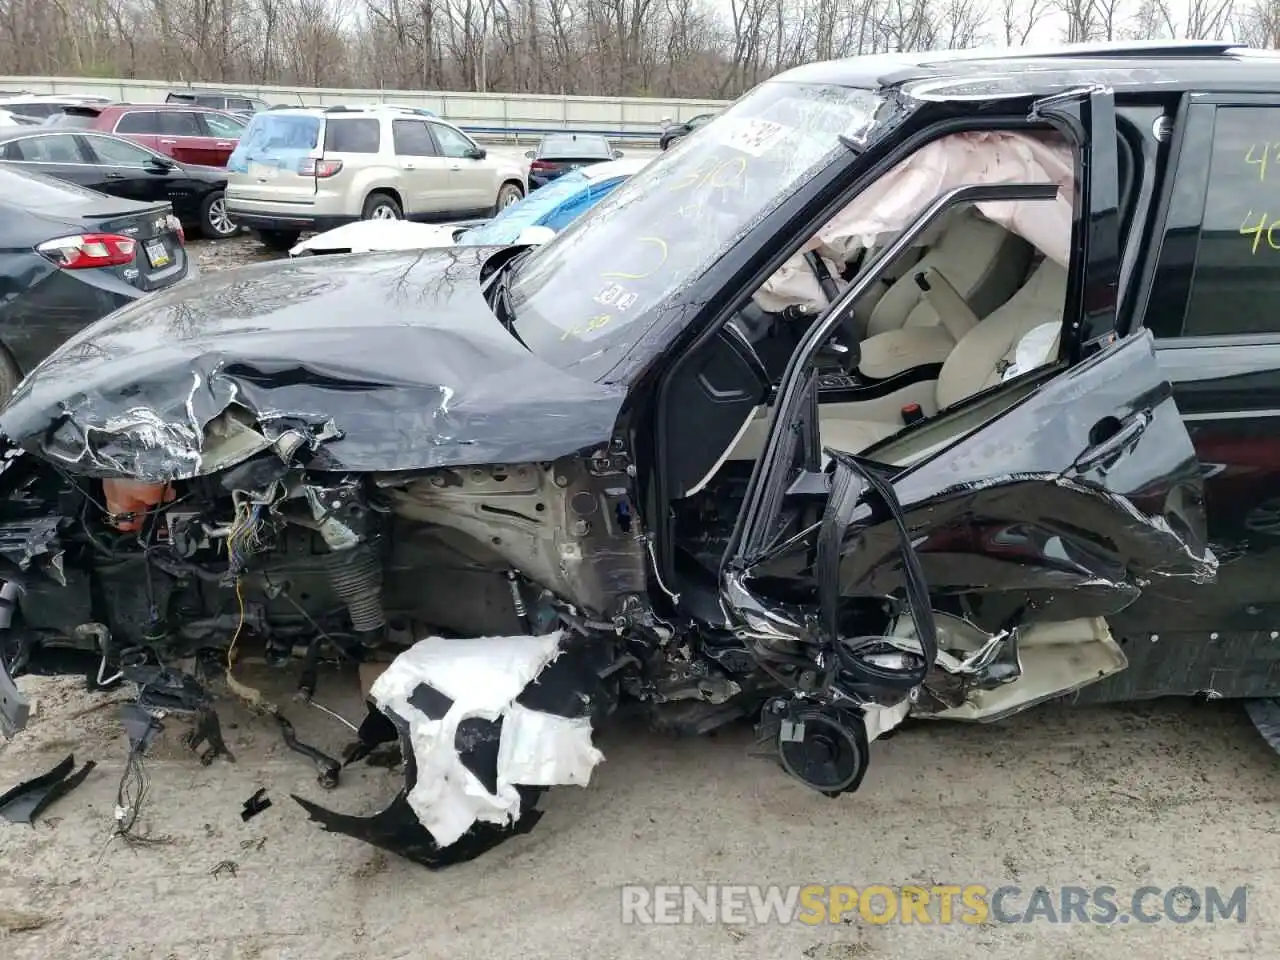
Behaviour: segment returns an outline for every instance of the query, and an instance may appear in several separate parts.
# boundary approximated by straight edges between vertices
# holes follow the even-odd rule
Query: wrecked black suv
[[[319,822],[433,866],[469,857],[533,825],[544,788],[587,781],[600,758],[591,729],[622,705],[662,727],[697,733],[748,716],[788,774],[831,796],[858,788],[877,739],[909,716],[987,722],[1065,694],[1082,703],[1199,693],[1264,701],[1279,693],[1280,613],[1272,587],[1280,535],[1280,441],[1271,437],[1280,326],[1266,296],[1280,280],[1280,59],[1202,43],[1024,53],[868,57],[804,67],[764,82],[545,246],[401,252],[266,264],[214,275],[124,308],[67,344],[24,381],[0,421],[13,445],[3,473],[7,663],[16,670],[58,646],[84,649],[107,675],[138,681],[144,702],[169,688],[209,726],[208,683],[254,699],[233,671],[236,643],[301,657],[305,690],[320,656],[387,660],[350,759],[399,742],[407,784],[383,814],[357,819],[302,801]],[[23,703],[9,688],[4,713],[18,727]]]

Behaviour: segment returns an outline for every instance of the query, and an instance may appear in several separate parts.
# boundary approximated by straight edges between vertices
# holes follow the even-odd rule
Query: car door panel
[[[1125,607],[1139,595],[1144,581],[1179,577],[1203,584],[1213,578],[1217,563],[1207,543],[1201,472],[1195,450],[1154,352],[1150,333],[1130,336],[1045,383],[1008,411],[892,481],[932,594],[1042,591],[1036,606],[1049,620],[1109,615]],[[897,545],[880,526],[889,521],[882,514],[879,525],[851,524],[841,540],[839,591],[841,596],[883,596],[903,587],[902,567],[893,563]]]
[[[450,178],[450,193],[446,212],[453,215],[469,214],[492,208],[496,200],[497,188],[491,165],[488,161],[466,156],[465,152],[474,146],[464,137],[448,127],[434,123],[429,125],[442,156],[447,159]]]
[[[1218,561],[1207,545],[1200,466],[1147,333],[1115,341],[1120,244],[1114,103],[1110,92],[1093,88],[1049,98],[1032,106],[1032,119],[1048,119],[1075,141],[1080,159],[1063,339],[1065,360],[1083,359],[1064,370],[1061,362],[1019,386],[995,391],[915,430],[929,432],[927,447],[913,431],[874,447],[875,462],[832,450],[833,471],[820,523],[778,544],[782,505],[823,490],[813,458],[818,351],[873,269],[807,332],[783,379],[768,442],[756,469],[722,571],[722,600],[744,633],[790,655],[813,643],[825,646],[850,695],[900,697],[943,669],[956,697],[933,704],[973,719],[995,718],[1122,670],[1126,661],[1103,619],[1125,609],[1152,584],[1212,582]],[[1025,624],[1036,631],[1046,621],[1075,624],[1076,635],[1047,660],[1038,653],[1035,678],[1012,694],[993,695],[975,682],[997,667],[1008,672],[995,686],[1022,677],[1017,631]],[[968,614],[981,619],[989,663],[969,674],[937,645],[936,605],[950,609],[962,597]],[[1034,191],[1034,185],[970,186],[939,198],[881,254],[890,257],[956,203],[980,201],[1000,191]],[[810,552],[815,606],[795,605],[795,583],[806,580],[805,567],[776,572],[778,560],[793,561],[798,546]],[[899,597],[899,614],[882,621],[886,597]],[[802,460],[801,480],[789,480]]]
[[[1273,198],[1272,169],[1260,167],[1261,150],[1250,153],[1257,131],[1280,115],[1280,102],[1270,94],[1194,94],[1186,97],[1177,115],[1169,151],[1175,169],[1152,248],[1157,257],[1144,314],[1135,319],[1155,334],[1157,355],[1197,452],[1204,478],[1209,540],[1223,564],[1223,573],[1210,588],[1141,599],[1118,620],[1134,636],[1159,636],[1168,647],[1210,643],[1229,655],[1215,678],[1200,677],[1196,689],[1238,691],[1232,695],[1274,695],[1278,686],[1266,661],[1280,654],[1280,603],[1274,587],[1280,572],[1280,328],[1269,308],[1280,281],[1265,234],[1255,253],[1248,230]],[[1168,683],[1196,683],[1195,672],[1174,669]],[[1141,689],[1116,692],[1142,695]]]
[[[201,147],[205,152],[207,159],[201,162],[208,166],[225,167],[243,131],[227,116],[219,114],[206,114],[197,114],[197,118],[202,130]]]
[[[425,121],[413,119],[397,119],[392,122],[393,141],[397,163],[400,169],[401,193],[406,217],[413,219],[441,214],[448,210],[451,184],[449,169],[450,161],[439,155],[438,147],[427,128]]]

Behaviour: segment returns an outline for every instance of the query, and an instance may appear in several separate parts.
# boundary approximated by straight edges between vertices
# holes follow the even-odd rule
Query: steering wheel
[[[860,362],[860,346],[856,343],[849,343],[844,340],[842,327],[836,331],[818,353],[823,362],[838,364],[843,372],[856,370]],[[840,294],[840,289],[822,258],[815,251],[809,251],[804,254],[804,260],[814,275],[829,304],[834,304]]]

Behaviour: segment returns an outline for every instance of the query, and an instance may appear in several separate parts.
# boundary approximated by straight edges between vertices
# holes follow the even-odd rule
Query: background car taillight
[[[544,171],[554,169],[555,165],[553,162],[542,160],[533,160],[530,164],[530,171]]]
[[[343,165],[341,160],[325,160],[307,157],[301,160],[299,164],[298,173],[305,176],[314,176],[318,178],[326,178],[334,176],[341,170]]]
[[[66,269],[82,269],[126,265],[133,262],[136,248],[136,241],[129,237],[113,234],[92,233],[65,237],[47,241],[38,245],[36,250],[60,267]]]

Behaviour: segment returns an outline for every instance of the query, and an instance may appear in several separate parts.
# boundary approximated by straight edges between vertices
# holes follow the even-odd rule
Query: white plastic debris
[[[560,631],[548,635],[454,639],[429,636],[398,656],[374,683],[369,693],[379,708],[393,712],[406,720],[417,769],[417,782],[406,798],[419,820],[442,847],[455,842],[477,821],[504,825],[520,815],[520,798],[515,786],[587,785],[592,768],[604,757],[591,743],[590,719],[571,719],[528,709],[513,702],[559,654]],[[460,722],[474,717],[503,722],[497,757],[496,789],[494,793],[463,764],[454,742]],[[431,719],[409,700],[422,683],[453,701],[442,718]]]

